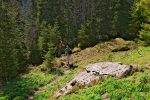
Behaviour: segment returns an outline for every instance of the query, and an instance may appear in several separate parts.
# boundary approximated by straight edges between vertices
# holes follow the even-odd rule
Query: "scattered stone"
[[[102,99],[105,100],[110,100],[108,93],[106,93],[102,95]]]
[[[132,71],[132,66],[128,65],[125,65],[119,62],[102,62],[100,63],[90,64],[86,66],[86,70],[82,72],[81,72],[74,77],[74,79],[73,79],[68,83],[67,83],[65,87],[61,89],[58,93],[55,94],[56,98],[60,98],[59,97],[66,94],[68,90],[70,90],[77,84],[78,84],[83,87],[89,86],[91,82],[95,82],[96,83],[100,81],[106,77],[110,76],[114,76],[115,77],[120,78],[130,75],[131,69]]]

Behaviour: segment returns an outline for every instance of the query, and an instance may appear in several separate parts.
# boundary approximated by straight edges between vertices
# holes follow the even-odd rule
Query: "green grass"
[[[49,85],[46,89],[39,93],[40,94],[35,95],[34,100],[50,100],[50,98],[53,99],[55,99],[51,96],[53,96],[55,92],[59,91],[59,89],[63,87],[63,86],[67,84],[65,83],[72,79],[74,75],[77,71],[78,70],[73,70],[68,74],[63,76],[63,77],[51,84],[49,84]]]
[[[146,72],[135,72],[133,75],[126,78],[121,79],[111,78],[106,79],[103,83],[86,89],[81,89],[76,93],[74,93],[70,95],[65,96],[60,99],[65,100],[102,100],[104,99],[102,95],[107,93],[110,100],[150,100],[150,73],[149,75],[150,67],[150,47],[140,47],[139,50],[141,54],[141,55],[136,51],[138,50],[133,50],[121,52],[111,52],[100,54],[99,54],[88,59],[83,62],[80,62],[81,65],[86,65],[90,63],[94,63],[104,61],[121,62],[127,64],[138,64],[138,67],[144,70]]]
[[[136,83],[128,79],[129,78],[119,79],[113,78],[111,77],[107,79],[101,84],[96,85],[92,87],[85,89],[81,89],[76,93],[62,97],[61,96],[60,100],[102,100],[106,98],[101,95],[107,94],[107,95],[110,99],[111,100],[150,100],[150,75],[149,77],[146,73],[144,74],[143,74],[138,77],[139,81],[140,82],[136,82]]]
[[[142,66],[149,64],[150,64],[149,62],[150,60],[150,47],[139,47],[139,50],[142,55],[138,55],[140,54],[135,49],[127,51],[117,52],[111,52],[103,53],[99,53],[96,55],[92,56],[89,58],[83,61],[79,62],[79,65],[84,66],[88,65],[86,64],[101,62],[105,61],[116,62],[121,62],[125,64],[138,64]]]
[[[55,99],[53,98],[52,98],[55,92],[59,91],[66,83],[68,81],[72,78],[73,78],[74,74],[85,68],[86,65],[91,63],[95,63],[105,61],[122,62],[126,64],[139,64],[139,66],[143,68],[147,67],[147,64],[149,64],[150,58],[150,47],[140,47],[139,50],[142,55],[141,57],[138,53],[137,50],[133,50],[121,52],[115,52],[100,53],[94,56],[88,57],[90,58],[85,59],[82,61],[78,62],[78,66],[79,66],[76,70],[67,75],[66,75],[59,80],[54,83],[49,85],[45,90],[38,94],[34,97],[34,100],[44,100]],[[96,95],[91,89],[91,91],[87,90],[87,92],[91,93],[93,95],[85,94],[86,95],[83,94],[81,93],[81,96],[75,94],[72,94],[71,97],[74,97],[72,98],[71,98],[67,96],[65,99],[70,100],[90,100],[92,99],[90,98],[95,98],[91,100],[98,100],[99,100],[100,96],[100,94]],[[134,78],[131,78],[130,76],[131,82],[139,76],[141,77],[143,74],[144,73],[135,75]],[[140,94],[138,92],[137,94],[135,93],[139,91],[137,91],[131,95],[144,95],[142,94],[146,92],[144,92]],[[118,79],[114,79],[120,82],[119,84],[121,84],[125,81],[119,81]],[[144,94],[145,97],[148,94]],[[135,84],[133,82],[132,85],[134,85]],[[135,83],[136,86],[138,84],[136,83]],[[115,90],[118,91],[122,91],[120,90]],[[130,84],[132,83],[128,83],[126,84]],[[85,90],[86,92],[86,89],[82,89]],[[77,97],[77,98],[73,98],[75,97]],[[116,98],[114,97],[113,97],[111,98]],[[116,100],[114,99],[113,99],[111,100]],[[126,80],[127,81],[130,79]],[[112,80],[114,80],[113,78]],[[112,95],[114,95],[113,93]],[[84,95],[85,97],[84,99]],[[124,94],[124,91],[123,92]]]
[[[112,61],[118,61],[129,64],[133,63],[140,64],[145,64],[149,63],[150,59],[150,47],[141,47],[140,46],[139,51],[141,54],[141,55],[136,51],[138,50],[133,50],[125,52],[119,52],[114,54],[113,57]]]
[[[34,71],[28,74],[24,75],[21,77],[15,80],[9,81],[5,87],[4,88],[3,93],[1,93],[0,98],[0,100],[26,100],[26,99],[29,95],[33,94],[34,90],[36,90],[41,86],[42,86],[47,83],[48,83],[48,81],[52,80],[56,75],[46,73],[42,73],[42,72],[35,70],[37,71]]]
[[[103,99],[102,95],[106,93],[107,93],[111,100],[129,100],[129,98],[132,98],[132,100],[143,100],[149,98],[150,92],[150,82],[146,80],[149,79],[148,72],[149,70],[150,72],[150,47],[139,47],[140,54],[134,49],[128,51],[116,52],[111,52],[111,50],[117,47],[118,47],[117,41],[114,46],[113,43],[115,42],[106,42],[106,43],[98,45],[94,47],[83,50],[78,54],[80,55],[73,54],[73,59],[77,62],[78,68],[74,70],[70,71],[70,73],[61,77],[47,86],[44,90],[34,96],[34,100],[45,100],[56,99],[52,96],[57,92],[69,82],[74,76],[77,73],[84,69],[86,65],[93,63],[102,62],[104,61],[121,62],[125,64],[137,64],[139,69],[143,69],[145,71],[144,73],[140,72],[136,72],[131,76],[122,79],[110,78],[107,79],[102,83],[89,88],[81,89],[76,93],[62,97],[61,99],[66,100],[98,100]],[[0,92],[0,100],[24,100],[37,89],[41,86],[45,84],[49,81],[53,79],[56,75],[52,74],[44,73],[38,70],[35,70],[30,73],[25,75],[24,74],[21,78],[9,82],[4,89],[3,92]],[[97,52],[98,49],[101,52]],[[125,40],[123,44],[127,43],[125,42]],[[91,52],[95,54],[91,54],[91,53]]]

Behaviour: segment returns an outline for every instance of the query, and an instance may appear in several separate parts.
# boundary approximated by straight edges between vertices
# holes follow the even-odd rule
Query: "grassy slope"
[[[138,64],[139,71],[140,69],[144,70],[144,72],[135,72],[133,75],[126,78],[120,79],[111,78],[107,79],[101,84],[91,87],[87,89],[82,89],[78,92],[67,96],[62,97],[61,99],[66,100],[92,100],[98,100],[103,99],[105,98],[101,95],[107,94],[110,99],[113,100],[135,100],[150,100],[150,73],[149,75],[150,67],[150,47],[140,47],[139,50],[142,55],[138,55],[140,54],[136,51],[138,50],[131,50],[129,51],[112,53],[112,52],[107,53],[103,53],[101,57],[99,54],[100,59],[95,56],[94,56],[86,61],[88,62],[93,61],[93,62],[101,61],[113,61],[122,62],[126,64]]]
[[[34,70],[33,70],[27,74],[23,75],[19,78],[15,80],[13,80],[9,82],[8,82],[3,91],[0,95],[0,100],[24,100],[30,95],[34,92],[34,90],[38,89],[41,85],[42,86],[47,83],[55,77],[57,75],[45,73],[41,72],[39,68],[34,68]]]
[[[139,50],[142,55],[142,56],[139,55],[137,51],[137,46],[132,42],[128,42],[118,39],[113,41],[112,41],[96,45],[96,46],[83,50],[80,52],[73,54],[71,58],[73,62],[77,62],[78,68],[74,70],[70,71],[70,73],[61,77],[61,78],[48,85],[48,87],[34,97],[34,100],[45,100],[54,99],[53,96],[55,92],[56,92],[65,85],[68,81],[72,79],[74,75],[84,69],[87,64],[99,62],[104,61],[113,61],[122,62],[126,64],[137,64],[139,65],[139,69],[145,69],[149,72],[150,60],[150,47],[139,47]],[[26,75],[25,75],[20,79],[11,82],[6,86],[5,91],[2,95],[0,92],[0,100],[8,100],[8,98],[11,100],[16,96],[16,100],[25,100],[24,98],[28,96],[30,94],[32,94],[33,90],[38,88],[40,86],[47,83],[49,80],[53,79],[56,75],[44,73],[42,73],[38,68]],[[134,79],[136,86],[139,84],[135,82],[141,78],[138,78],[138,76],[142,78],[148,76],[144,76],[147,74],[136,72],[133,76],[123,79],[118,80],[118,79],[111,78],[107,80],[103,83],[104,85],[100,84],[88,89],[81,89],[78,93],[68,96],[64,97],[64,99],[71,100],[70,98],[80,100],[75,97],[79,97],[83,95],[83,97],[85,96],[86,98],[81,98],[79,99],[85,100],[91,99],[89,98],[95,98],[91,100],[95,100],[101,98],[100,94],[104,94],[104,90],[108,91],[112,90],[115,91],[114,88],[115,84],[121,84],[125,83],[124,80],[126,81],[131,80],[131,83]],[[111,50],[117,48],[121,46],[124,46],[127,45],[132,48],[132,50],[123,52],[113,52],[112,54]],[[88,93],[92,94],[94,96],[89,97],[88,98]],[[102,90],[99,89],[104,86],[107,87]],[[123,92],[118,92],[121,93],[125,93],[124,88],[122,88]],[[107,92],[111,95],[115,95],[111,92]],[[114,86],[109,84],[107,84],[113,82]],[[130,85],[129,88],[132,88],[132,85]],[[117,90],[116,91],[121,91],[119,90],[115,89]],[[132,94],[135,95],[137,94]],[[146,95],[145,93],[144,96]]]
[[[140,67],[142,67],[146,68],[146,66],[149,66],[150,56],[150,48],[148,47],[139,47],[139,50],[142,55],[142,56],[139,55],[137,51],[137,49],[134,43],[132,42],[126,42],[121,40],[116,40],[114,41],[108,42],[96,45],[95,47],[88,48],[72,55],[72,59],[75,63],[76,61],[78,66],[79,66],[76,70],[71,72],[73,74],[69,74],[64,77],[56,82],[57,83],[51,84],[50,84],[48,88],[43,91],[35,96],[34,100],[45,100],[54,99],[53,96],[54,93],[64,86],[66,82],[73,78],[74,74],[79,72],[84,69],[87,64],[99,62],[104,61],[113,61],[122,62],[126,64],[139,64],[139,70],[140,69],[141,69]],[[112,49],[116,48],[126,45],[131,46],[131,47],[133,50],[122,52],[111,52]],[[84,100],[91,99],[91,96],[89,99],[87,96],[87,94],[81,94],[80,96],[78,95],[79,97],[83,95],[87,98],[82,99]],[[70,98],[66,97],[67,100],[74,100],[75,98],[70,99]],[[87,90],[88,93],[93,92],[88,90]],[[62,83],[62,80],[66,80],[64,81]],[[97,96],[101,97],[99,95],[99,94]],[[79,100],[79,98],[76,99]],[[66,77],[68,78],[65,78]],[[71,96],[72,98],[72,95]]]

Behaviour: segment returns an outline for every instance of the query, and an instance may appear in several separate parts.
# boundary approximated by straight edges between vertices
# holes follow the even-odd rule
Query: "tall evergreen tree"
[[[141,15],[144,19],[140,25],[141,25],[141,30],[139,31],[139,35],[142,40],[145,40],[146,44],[149,45],[150,45],[150,0],[140,0],[140,1],[137,5],[137,9],[140,13],[141,11]]]
[[[16,19],[17,14],[17,10],[16,6],[17,2],[14,0],[9,0],[7,1],[1,1],[0,8],[0,13],[1,11],[0,17],[1,21],[0,19],[0,74],[0,80],[7,81],[13,77],[17,75],[18,63],[17,55],[17,51],[16,47],[18,42],[17,43],[18,35],[18,31]]]

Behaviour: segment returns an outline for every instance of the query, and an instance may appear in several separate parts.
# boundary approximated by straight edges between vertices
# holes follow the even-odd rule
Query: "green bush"
[[[146,95],[146,100],[148,100],[150,97],[150,93],[149,91]]]
[[[8,96],[3,96],[5,97],[0,97],[0,100],[8,100]]]
[[[132,92],[131,98],[134,100],[145,100],[146,98],[145,93],[141,92],[134,92],[133,94]]]

